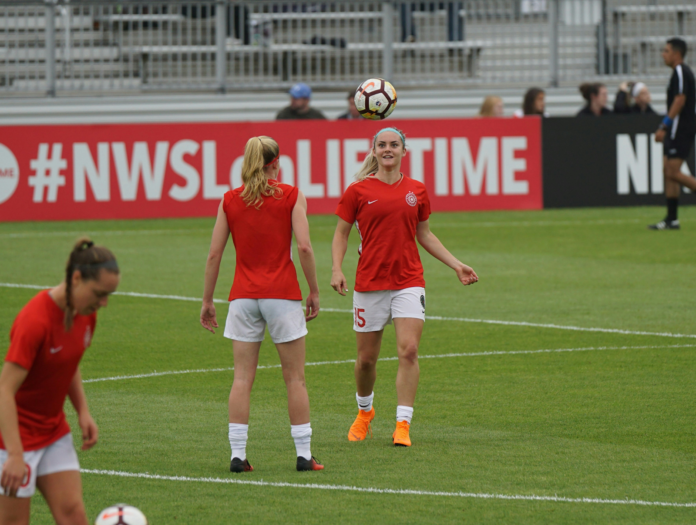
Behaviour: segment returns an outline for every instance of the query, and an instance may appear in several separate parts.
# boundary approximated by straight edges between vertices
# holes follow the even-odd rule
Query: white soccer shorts
[[[280,299],[234,299],[230,304],[224,334],[226,338],[244,342],[260,342],[264,340],[266,324],[268,326],[269,332],[274,343],[283,343],[293,341],[307,335],[306,321],[301,301],[296,301]]]
[[[36,490],[36,482],[38,477],[65,471],[80,471],[78,458],[73,443],[72,434],[69,433],[47,447],[32,451],[24,452],[24,460],[27,467],[28,473],[17,493],[17,497],[24,498],[29,498],[33,496]],[[3,467],[8,455],[6,450],[0,449],[0,463]],[[0,486],[0,495],[5,493]]]
[[[367,292],[353,292],[354,318],[354,330],[358,332],[370,332],[383,330],[386,325],[392,324],[392,318],[412,318],[425,320],[425,289],[421,287],[413,287],[400,290],[390,290]]]

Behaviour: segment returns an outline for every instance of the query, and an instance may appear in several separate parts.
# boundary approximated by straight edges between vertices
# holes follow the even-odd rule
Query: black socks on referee
[[[678,219],[677,214],[679,199],[677,198],[667,198],[667,214],[666,221],[674,221]]]

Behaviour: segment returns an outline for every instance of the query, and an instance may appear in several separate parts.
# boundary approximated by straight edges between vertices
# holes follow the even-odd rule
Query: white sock
[[[361,397],[356,392],[356,397],[359,409],[368,412],[373,409],[374,391],[369,396]]]
[[[396,411],[396,418],[397,422],[402,421],[406,421],[410,425],[414,410],[413,407],[410,407],[399,405]]]
[[[242,461],[246,459],[246,447],[248,436],[248,425],[246,424],[229,423],[229,431],[228,435],[232,451],[232,458],[236,457],[242,460]]]
[[[299,425],[291,425],[291,434],[294,440],[298,457],[302,457],[308,460],[312,458],[310,446],[312,431],[310,423]]]

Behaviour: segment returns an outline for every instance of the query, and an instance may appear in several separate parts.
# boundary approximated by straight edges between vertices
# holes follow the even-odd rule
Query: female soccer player
[[[31,497],[38,487],[47,502],[57,524],[87,525],[78,460],[63,409],[67,395],[77,412],[83,440],[82,450],[90,449],[97,442],[98,429],[89,411],[78,365],[94,334],[97,310],[107,305],[109,295],[116,290],[120,278],[118,265],[113,254],[107,248],[96,246],[87,238],[78,241],[68,258],[65,281],[52,289],[40,292],[22,309],[15,320],[10,333],[10,345],[0,377],[0,461],[2,465],[0,507],[0,524],[29,524]]]
[[[206,267],[204,296],[200,319],[202,326],[212,332],[218,327],[213,297],[221,260],[230,232],[236,249],[236,266],[224,336],[233,340],[234,379],[229,399],[229,439],[232,450],[230,470],[234,472],[248,472],[253,470],[246,457],[250,396],[266,325],[279,354],[287,390],[291,432],[297,448],[297,471],[320,470],[324,468],[310,453],[311,430],[308,398],[304,374],[306,322],[316,318],[319,310],[319,296],[313,252],[310,241],[306,199],[299,189],[276,181],[279,170],[279,146],[271,137],[252,137],[246,144],[242,169],[243,186],[226,193],[219,206]],[[300,261],[310,290],[306,303],[306,314],[302,310],[300,289],[291,255],[292,233],[297,241]]]
[[[376,365],[380,350],[384,327],[393,320],[396,334],[399,365],[396,380],[398,404],[396,414],[397,423],[393,438],[394,445],[411,446],[409,432],[415,397],[419,379],[418,348],[425,318],[425,284],[422,267],[415,239],[433,256],[454,270],[463,285],[476,283],[478,278],[473,269],[456,259],[429,229],[430,202],[424,185],[400,173],[401,161],[406,152],[404,134],[396,128],[385,128],[374,136],[372,149],[356,176],[356,182],[349,186],[339,203],[336,213],[339,218],[332,245],[333,264],[331,285],[340,295],[345,295],[346,281],[341,269],[351,228],[354,223],[361,240],[353,301],[354,311],[354,329],[357,334],[357,357],[355,369],[359,413],[348,434],[349,441],[365,440],[375,413],[373,406]]]

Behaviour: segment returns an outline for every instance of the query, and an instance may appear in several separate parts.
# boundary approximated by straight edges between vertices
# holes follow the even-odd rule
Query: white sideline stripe
[[[309,483],[270,482],[261,480],[244,480],[229,478],[170,476],[145,473],[137,473],[109,470],[81,469],[81,473],[131,478],[137,478],[155,480],[228,484],[283,488],[291,488],[313,490],[326,490],[381,494],[420,496],[449,497],[528,501],[540,501],[572,503],[609,504],[667,507],[696,507],[696,503],[665,502],[630,499],[574,498],[555,496],[455,492],[432,491],[405,489],[395,489]]]
[[[547,328],[564,330],[609,333],[613,333],[627,335],[636,335],[681,338],[692,338],[696,339],[696,334],[685,334],[666,332],[633,331],[620,329],[589,327],[579,327],[575,326],[515,321],[493,320],[467,318],[432,316],[426,316],[426,319],[431,320],[476,323],[491,324],[513,326],[523,326],[541,328]],[[166,299],[197,302],[201,301],[201,298],[170,295],[149,294],[132,292],[115,292],[114,295],[161,299]],[[24,284],[6,283],[0,283],[0,287],[38,289],[47,289],[52,286],[44,286]],[[353,313],[353,311],[345,309],[322,308],[320,311],[336,313]],[[228,300],[214,299],[214,303],[228,303]]]
[[[200,302],[201,298],[190,297],[174,295],[165,295],[151,294],[132,292],[117,292],[112,295],[118,295],[134,297],[176,300],[194,302]],[[15,288],[34,289],[43,290],[52,288],[52,286],[46,286],[25,284],[5,283],[0,283],[0,287]],[[229,303],[229,301],[221,299],[214,299],[214,303]]]
[[[473,226],[478,227],[516,227],[539,226],[565,226],[584,225],[627,224],[645,222],[638,219],[599,219],[586,221],[576,220],[540,221],[520,221],[502,222],[492,221],[470,222],[453,223],[441,222],[434,222],[430,225],[434,230],[440,227],[455,228],[464,228]]]
[[[189,233],[212,232],[212,229],[163,229],[159,230],[121,230],[67,231],[43,232],[27,232],[1,233],[0,238],[22,238],[41,237],[64,236],[73,237],[77,238],[83,235],[93,235],[97,236],[102,235],[151,235]]]
[[[457,223],[444,222],[440,223],[433,223],[433,228],[444,227],[450,228],[471,227],[518,227],[541,226],[559,226],[619,224],[627,224],[644,222],[649,219],[598,219],[594,220],[565,220],[551,221],[547,220],[537,221],[512,221],[508,222],[492,221],[477,221]],[[94,235],[147,235],[193,233],[212,233],[212,228],[196,228],[192,229],[170,229],[148,230],[91,230],[57,231],[42,232],[38,231],[25,231],[6,233],[0,233],[0,238],[24,238],[57,236],[78,237],[85,234]],[[315,224],[314,228],[323,227]],[[682,220],[680,222],[688,222],[688,219]]]
[[[419,359],[431,359],[457,357],[489,356],[572,352],[585,351],[620,350],[634,349],[695,348],[696,344],[686,344],[684,345],[658,345],[638,346],[594,347],[551,349],[506,351],[489,351],[470,353],[454,353],[419,356]],[[235,367],[222,367],[224,368],[195,369],[146,373],[140,374],[88,379],[83,379],[83,383],[88,383],[145,378],[172,375],[229,371],[233,371]],[[304,366],[315,366],[341,364],[353,364],[356,359],[330,361],[308,362]],[[257,369],[266,369],[281,368],[280,364],[257,366]],[[396,361],[399,357],[382,357],[379,361]]]

